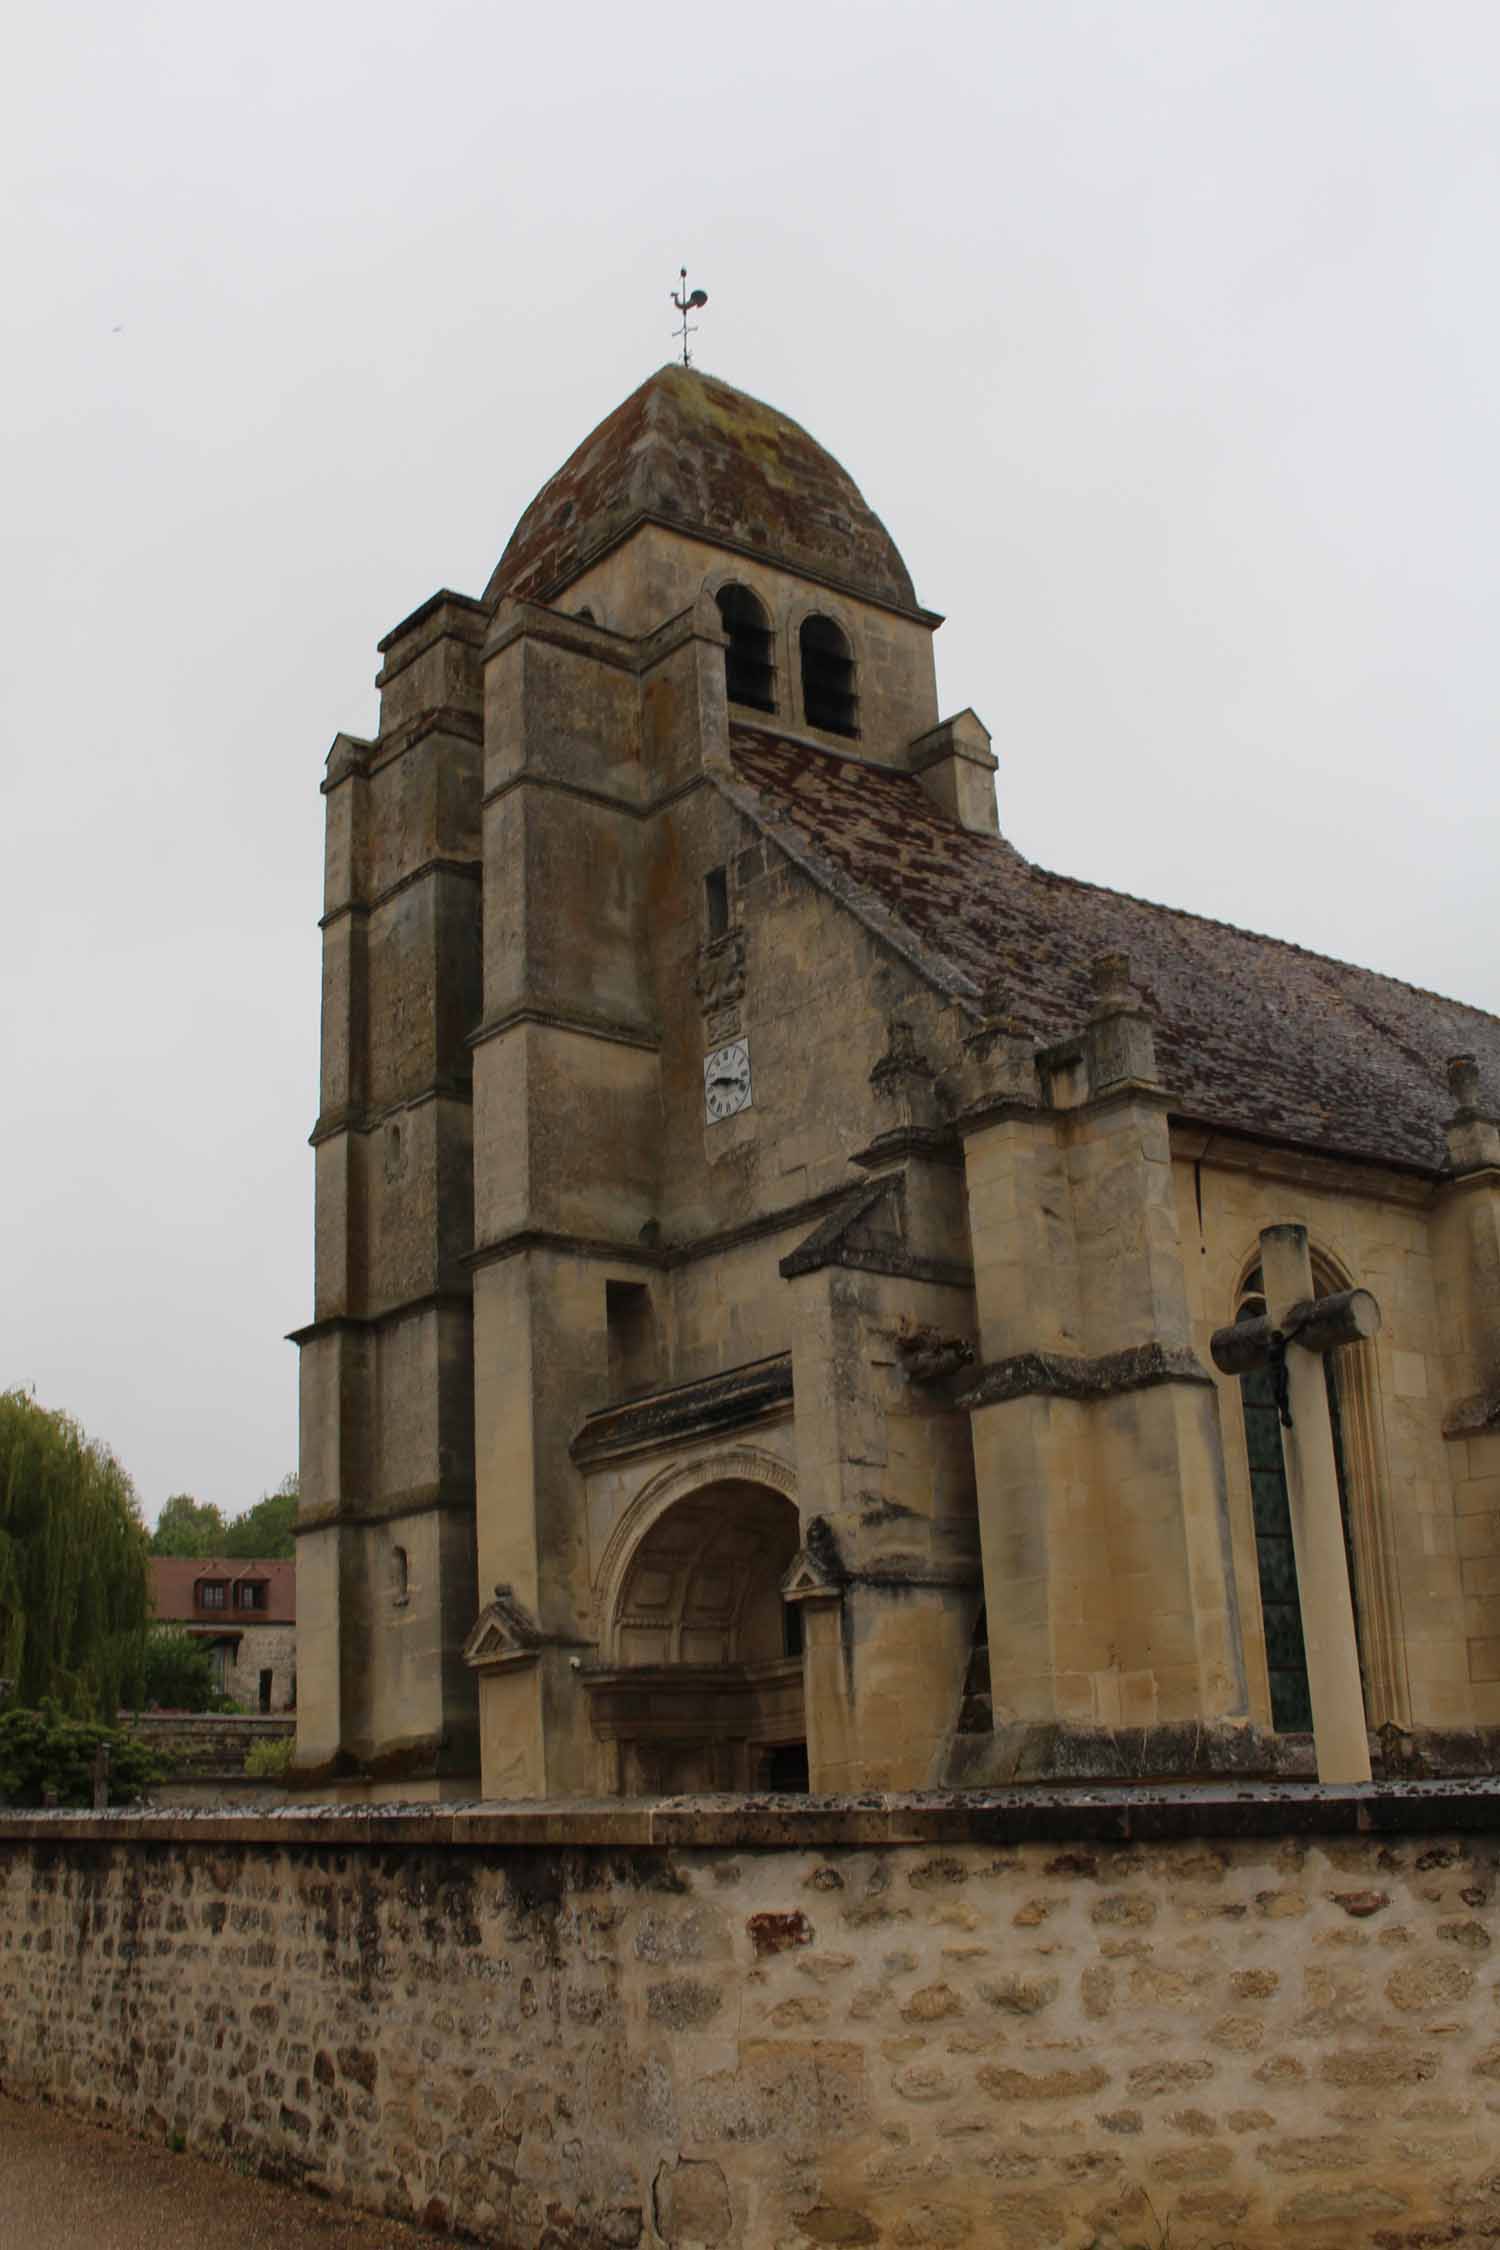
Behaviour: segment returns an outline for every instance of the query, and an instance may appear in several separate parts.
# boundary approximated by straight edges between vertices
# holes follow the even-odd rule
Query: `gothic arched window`
[[[815,614],[804,621],[799,634],[805,723],[820,730],[853,737],[858,733],[853,654],[846,635],[830,617]]]
[[[1269,1367],[1261,1367],[1240,1378],[1273,1730],[1280,1732],[1311,1732],[1312,1718],[1300,1596],[1296,1571],[1276,1381]],[[1323,1357],[1336,1464],[1346,1560],[1363,1676],[1366,1666],[1360,1588],[1351,1523],[1350,1476],[1345,1439],[1344,1389],[1350,1377],[1338,1364],[1347,1355],[1328,1352]],[[1257,1266],[1246,1279],[1235,1319],[1245,1322],[1266,1313],[1261,1270]]]
[[[728,642],[726,650],[726,689],[729,702],[772,713],[776,708],[773,639],[767,614],[756,596],[742,585],[734,584],[722,588],[715,597]]]

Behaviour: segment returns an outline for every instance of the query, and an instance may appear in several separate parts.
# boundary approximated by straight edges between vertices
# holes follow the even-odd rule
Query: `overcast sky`
[[[1262,929],[1497,1009],[1497,308],[1500,8],[1454,0],[1013,0],[531,8],[437,0],[268,0],[242,10],[191,0],[36,0],[13,19],[0,98],[0,746],[4,752],[0,989],[9,1090],[0,1119],[0,1370],[113,1445],[152,1515],[175,1489],[240,1509],[295,1463],[295,1353],[281,1336],[309,1317],[323,758],[336,730],[373,731],[375,640],[440,584],[479,593],[524,503],[587,431],[671,351],[668,294],[680,262],[709,293],[699,363],[794,414],[845,463],[902,547],[922,600],[950,617],[937,643],[944,710],[974,705],[996,738],[1002,827],[1041,863]]]

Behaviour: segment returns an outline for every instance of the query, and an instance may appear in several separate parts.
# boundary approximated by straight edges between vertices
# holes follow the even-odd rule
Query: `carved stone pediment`
[[[796,1603],[836,1602],[842,1599],[847,1579],[847,1574],[831,1530],[824,1518],[815,1516],[808,1524],[804,1544],[795,1556],[782,1581],[781,1592],[784,1601]]]
[[[546,1639],[537,1621],[515,1595],[510,1584],[496,1585],[494,1599],[481,1611],[463,1649],[464,1660],[472,1669],[491,1670],[535,1661]]]

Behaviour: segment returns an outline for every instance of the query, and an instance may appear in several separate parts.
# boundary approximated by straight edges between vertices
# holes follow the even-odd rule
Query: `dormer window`
[[[759,600],[745,587],[737,584],[723,587],[716,596],[721,622],[729,640],[726,650],[726,687],[729,702],[771,713],[776,709],[774,649],[769,619]]]
[[[198,1606],[207,1610],[222,1610],[227,1607],[228,1583],[225,1579],[203,1579],[197,1582],[196,1593]]]
[[[858,734],[853,655],[850,644],[839,626],[828,616],[815,615],[803,621],[800,638],[804,717],[809,728],[852,737]]]

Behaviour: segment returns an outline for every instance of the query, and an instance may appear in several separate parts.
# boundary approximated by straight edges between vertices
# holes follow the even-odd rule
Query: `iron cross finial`
[[[690,294],[687,290],[687,270],[684,266],[680,271],[681,290],[668,293],[682,317],[681,330],[673,332],[675,337],[680,334],[684,367],[691,365],[688,337],[697,332],[696,324],[690,325],[687,317],[690,311],[699,309],[708,303],[707,291],[695,288]]]

